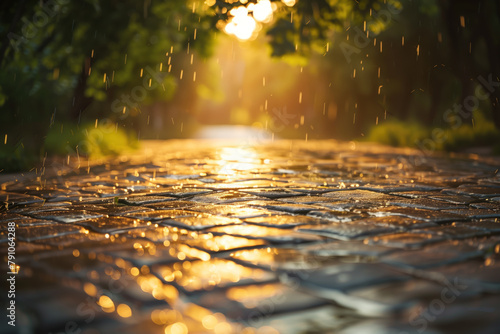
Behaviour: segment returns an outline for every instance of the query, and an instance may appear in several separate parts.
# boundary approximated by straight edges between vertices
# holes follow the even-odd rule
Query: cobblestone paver
[[[416,151],[393,149],[374,145],[331,142],[283,142],[255,145],[194,141],[145,142],[143,152],[119,159],[91,163],[71,158],[70,165],[51,163],[36,177],[5,177],[1,185],[0,248],[4,258],[7,253],[7,222],[16,222],[16,262],[19,272],[16,278],[16,332],[2,319],[0,333],[11,333],[390,333],[500,333],[500,159],[471,156],[425,156]]]

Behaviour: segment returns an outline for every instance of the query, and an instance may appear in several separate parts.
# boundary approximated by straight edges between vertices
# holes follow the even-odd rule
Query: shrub
[[[108,156],[115,156],[134,149],[138,147],[138,141],[134,136],[122,129],[116,127],[116,125],[111,123],[104,123],[96,126],[93,124],[85,124],[82,126],[78,126],[67,124],[58,124],[53,126],[45,138],[44,149],[48,154],[63,155],[74,155],[76,154],[93,158]]]
[[[406,122],[394,120],[390,120],[375,126],[371,128],[366,139],[372,141],[392,146],[403,147],[413,147],[417,142],[429,137],[430,131],[426,129],[417,122]]]
[[[492,147],[495,154],[500,153],[500,130],[479,111],[473,112],[473,124],[463,124],[456,128],[444,130],[443,142],[435,142],[437,150],[458,151],[472,147],[483,146]],[[432,139],[432,128],[425,128],[417,122],[407,122],[395,120],[390,120],[371,128],[365,140],[381,143],[392,146],[415,147],[419,143],[426,139]]]

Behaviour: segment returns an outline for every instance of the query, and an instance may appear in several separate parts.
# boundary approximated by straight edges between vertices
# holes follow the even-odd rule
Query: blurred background
[[[490,153],[498,152],[500,117],[500,3],[495,0],[358,0],[261,0],[175,1],[169,0],[117,1],[22,0],[0,4],[0,171],[30,170],[47,156],[103,156],[122,153],[137,146],[137,139],[206,138],[241,131],[261,131],[266,139],[289,138],[304,140],[332,138],[346,140],[369,140],[397,146],[414,146],[426,152],[488,147]]]

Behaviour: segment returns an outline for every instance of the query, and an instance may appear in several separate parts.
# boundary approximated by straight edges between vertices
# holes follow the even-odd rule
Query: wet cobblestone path
[[[381,333],[500,333],[500,159],[475,157],[426,157],[415,151],[390,149],[378,146],[330,142],[281,142],[252,146],[189,141],[147,142],[142,153],[91,165],[81,161],[79,168],[62,165],[38,178],[4,179],[0,194],[2,204],[0,249],[5,260],[8,247],[7,223],[16,222],[16,316],[15,330],[2,320],[0,332],[5,333]]]

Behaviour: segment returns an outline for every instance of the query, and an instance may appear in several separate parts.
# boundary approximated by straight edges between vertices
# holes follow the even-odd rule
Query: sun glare
[[[278,6],[277,4],[268,0],[260,0],[256,3],[249,3],[245,6],[241,6],[234,8],[229,11],[229,21],[224,25],[224,30],[227,34],[235,36],[241,40],[249,40],[255,38],[262,27],[262,24],[271,22],[273,18],[273,12],[277,10]],[[282,3],[290,7],[296,3],[296,0],[282,0]],[[209,6],[216,2],[208,2]],[[241,1],[242,5],[246,3],[246,1]]]
[[[255,19],[251,16],[250,16],[247,8],[243,6],[239,6],[241,7],[234,8],[228,13],[233,16],[225,28],[226,33],[234,35],[238,38],[242,40],[248,40],[253,36],[257,26]]]
[[[296,2],[296,0],[282,0],[282,2],[286,5],[290,7],[294,6]]]
[[[273,16],[273,8],[270,1],[268,0],[262,0],[255,4],[251,4],[248,6],[249,10],[252,10],[254,19],[259,22],[267,23],[271,21]]]

